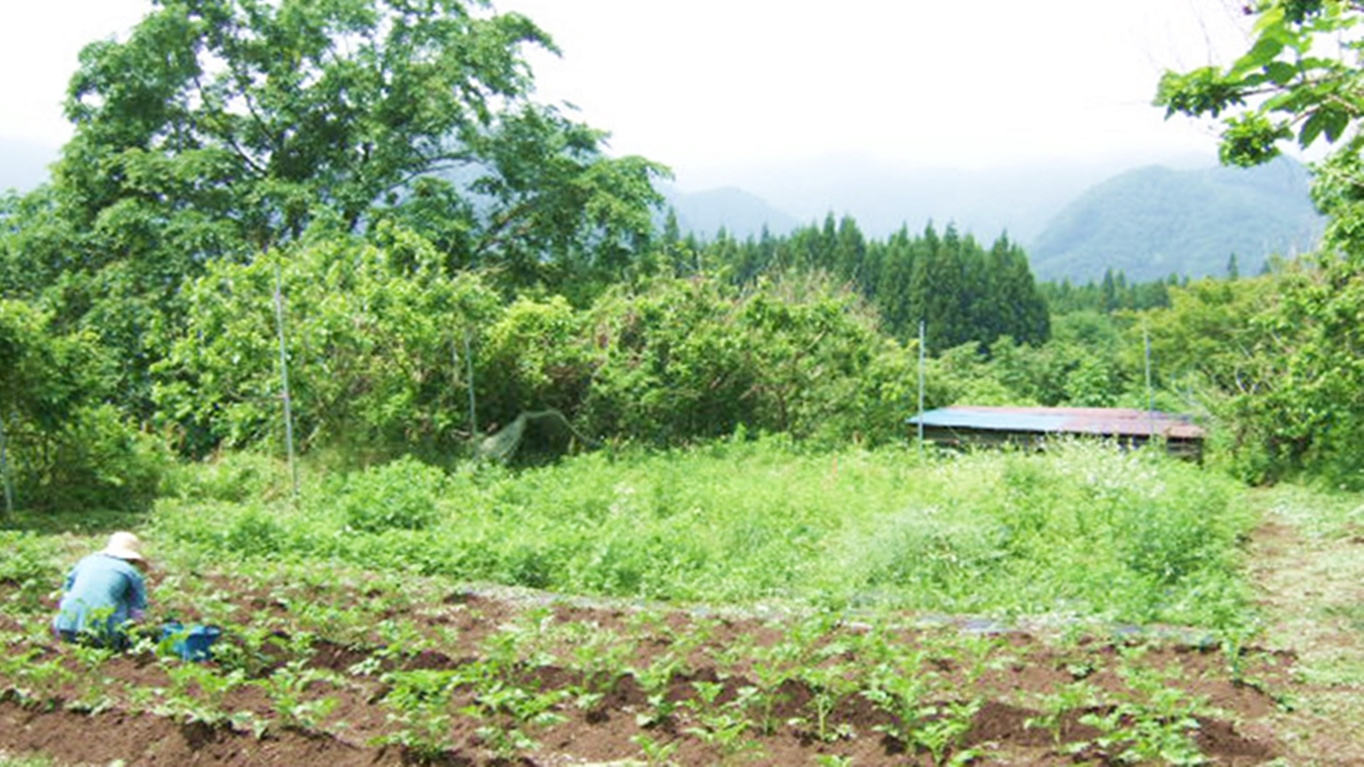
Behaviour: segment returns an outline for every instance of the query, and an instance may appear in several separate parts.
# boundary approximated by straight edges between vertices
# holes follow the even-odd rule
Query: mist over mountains
[[[1124,170],[1096,164],[1056,164],[974,171],[948,169],[894,168],[854,161],[808,163],[748,179],[746,188],[731,187],[694,194],[665,189],[682,227],[706,239],[722,228],[737,239],[755,236],[766,226],[772,233],[784,233],[796,225],[819,225],[827,215],[851,215],[867,238],[884,239],[903,226],[917,234],[931,223],[940,231],[949,225],[987,245],[1003,234],[1024,247],[1038,279],[1081,283],[1100,280],[1110,270],[1134,282],[1225,275],[1233,255],[1241,274],[1257,273],[1272,254],[1289,256],[1313,249],[1325,224],[1310,201],[1308,168],[1288,157],[1248,170],[1208,165],[1151,165]]]
[[[802,224],[821,223],[830,212],[837,218],[851,214],[866,237],[882,240],[904,226],[917,233],[931,222],[941,231],[948,223],[980,240],[991,241],[1003,233],[1021,243],[1038,235],[1057,212],[1086,189],[1114,174],[1120,166],[1092,163],[1053,163],[982,169],[901,166],[862,156],[828,156],[783,165],[734,170],[732,184]],[[729,233],[735,234],[736,225],[728,225]]]
[[[987,245],[1003,234],[1024,247],[1037,279],[1082,283],[1101,279],[1106,271],[1121,272],[1130,281],[1225,275],[1233,255],[1241,274],[1256,274],[1270,255],[1292,255],[1313,249],[1325,224],[1310,202],[1308,169],[1288,157],[1253,169],[1225,168],[1189,158],[1131,169],[1108,164],[1074,162],[980,170],[900,167],[858,157],[827,157],[775,167],[736,169],[735,183],[692,193],[666,183],[662,189],[683,230],[708,240],[722,229],[739,240],[758,236],[764,227],[773,234],[785,234],[802,225],[821,224],[828,215],[851,216],[868,239],[885,239],[903,226],[918,234],[931,224],[940,231],[949,225]],[[28,191],[45,181],[59,150],[33,142],[0,138],[0,190]]]

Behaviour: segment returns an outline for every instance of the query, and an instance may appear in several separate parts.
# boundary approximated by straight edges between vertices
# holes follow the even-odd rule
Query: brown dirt
[[[1315,536],[1269,508],[1247,549],[1265,623],[1249,647],[1205,643],[1197,633],[1028,630],[966,620],[935,622],[899,615],[822,623],[783,613],[753,614],[594,602],[523,592],[460,589],[415,579],[400,591],[348,575],[326,585],[197,573],[203,592],[166,607],[188,622],[205,620],[194,605],[211,601],[228,631],[213,661],[198,666],[149,651],[103,658],[48,640],[43,615],[18,583],[0,584],[0,628],[10,656],[27,662],[0,667],[0,756],[42,754],[58,765],[466,765],[935,765],[1167,764],[1178,760],[1185,737],[1197,746],[1184,762],[1218,765],[1364,765],[1364,535]],[[898,682],[916,681],[917,707],[891,708],[877,692]],[[421,708],[421,679],[449,680],[448,700]],[[396,702],[405,690],[414,702],[407,725]],[[945,734],[936,761],[928,734]],[[447,717],[428,729],[432,710]],[[234,682],[213,690],[214,679]]]

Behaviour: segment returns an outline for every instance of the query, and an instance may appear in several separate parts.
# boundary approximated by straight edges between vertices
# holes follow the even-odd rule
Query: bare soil
[[[237,685],[226,691],[205,690],[176,675],[182,661],[147,652],[114,656],[92,665],[86,653],[33,636],[30,621],[0,613],[0,631],[25,632],[31,638],[10,644],[10,655],[31,653],[34,666],[54,660],[72,673],[48,683],[0,674],[0,756],[45,755],[60,765],[404,765],[893,765],[920,764],[1041,765],[1161,763],[1364,765],[1363,651],[1358,640],[1364,539],[1310,540],[1271,518],[1250,543],[1268,625],[1246,648],[1196,641],[1195,634],[1058,633],[959,620],[936,625],[907,616],[894,628],[845,620],[806,644],[803,659],[781,655],[806,625],[795,618],[619,605],[451,588],[420,601],[396,602],[377,592],[351,588],[309,595],[216,575],[215,593],[229,596],[238,626],[271,626],[263,642],[229,631],[204,669],[238,672]],[[434,679],[457,677],[437,729],[402,718],[398,687],[424,670]],[[895,709],[867,692],[885,677],[884,647],[895,647],[895,672],[923,681],[915,707]],[[317,620],[319,608],[370,610],[373,623],[362,631]],[[1180,758],[1149,745],[1162,736],[1187,737],[1201,756]],[[417,628],[406,647],[383,639],[385,622]],[[1059,706],[1059,694],[1088,687],[1094,702]],[[0,600],[18,591],[0,584]],[[280,680],[298,680],[287,696]]]

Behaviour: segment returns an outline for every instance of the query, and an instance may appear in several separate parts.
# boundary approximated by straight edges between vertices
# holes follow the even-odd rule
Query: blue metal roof
[[[911,417],[908,422],[916,425],[922,420],[923,425],[950,428],[966,428],[992,430],[1051,432],[1063,430],[1067,417],[1059,414],[1034,414],[1030,413],[969,411],[948,408],[930,411],[923,414],[922,419]]]
[[[957,406],[933,410],[907,419],[908,423],[928,427],[965,430],[1089,434],[1116,436],[1146,436],[1158,434],[1168,438],[1201,439],[1204,435],[1203,430],[1189,421],[1188,417],[1157,411],[1114,408],[1050,408]]]

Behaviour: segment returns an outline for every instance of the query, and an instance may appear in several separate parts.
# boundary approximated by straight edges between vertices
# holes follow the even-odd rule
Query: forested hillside
[[[1069,204],[1028,247],[1033,267],[1041,279],[1081,281],[1101,279],[1106,271],[1121,272],[1134,281],[1159,281],[1173,275],[1184,277],[1226,276],[1233,259],[1240,274],[1259,273],[1270,256],[1289,257],[1312,251],[1319,239],[1325,222],[1310,202],[1308,170],[1292,159],[1284,157],[1255,168],[1216,168],[1190,170],[1150,167],[1126,172],[1094,187]]]

